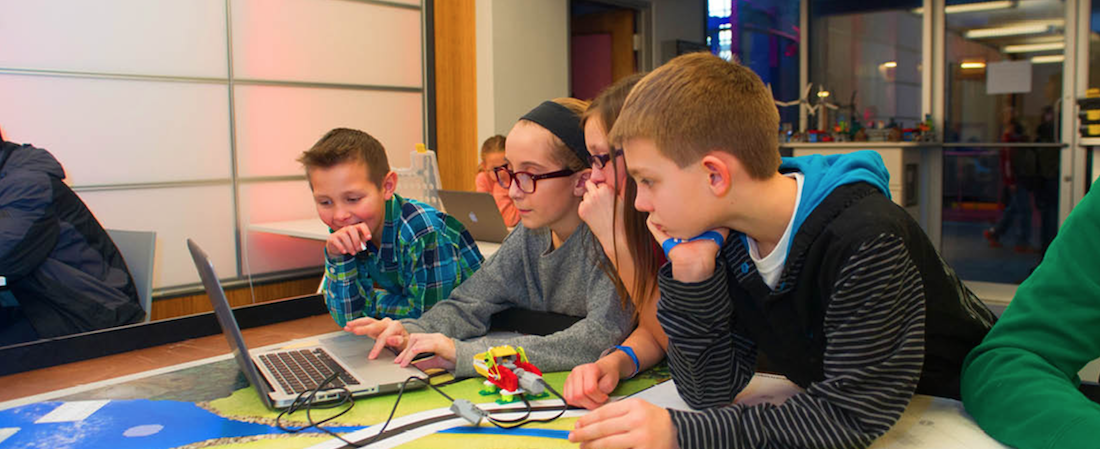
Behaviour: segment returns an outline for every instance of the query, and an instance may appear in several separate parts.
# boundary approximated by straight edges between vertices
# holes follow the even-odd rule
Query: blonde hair
[[[505,151],[506,137],[498,134],[487,138],[483,143],[480,152],[480,157],[484,160],[486,155]]]
[[[682,167],[697,161],[710,151],[723,151],[736,157],[753,179],[762,179],[775,175],[780,164],[777,137],[779,116],[772,97],[760,78],[748,68],[736,62],[728,62],[708,53],[693,53],[675,58],[643,78],[630,93],[608,138],[613,146],[638,138],[652,139],[660,153]]]
[[[486,156],[490,154],[501,153],[505,152],[506,137],[498,134],[487,138],[482,144],[480,152],[480,163],[478,169],[480,171],[492,172],[493,167],[485,167]]]

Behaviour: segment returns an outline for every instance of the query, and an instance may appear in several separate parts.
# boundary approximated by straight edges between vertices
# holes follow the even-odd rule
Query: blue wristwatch
[[[671,250],[676,246],[682,243],[704,239],[712,240],[721,248],[724,242],[724,239],[720,233],[712,230],[708,230],[698,236],[685,240],[677,238],[670,238],[665,240],[661,245],[667,259]]]

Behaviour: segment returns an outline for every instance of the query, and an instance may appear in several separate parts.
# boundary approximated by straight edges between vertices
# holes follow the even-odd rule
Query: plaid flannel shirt
[[[334,320],[342,327],[350,320],[366,316],[377,318],[417,318],[438,302],[449,297],[451,291],[475,272],[481,265],[483,258],[474,240],[460,222],[452,217],[418,201],[403,198],[395,194],[392,199],[386,202],[380,249],[368,242],[368,250],[355,255],[326,255],[323,287],[326,304]]]

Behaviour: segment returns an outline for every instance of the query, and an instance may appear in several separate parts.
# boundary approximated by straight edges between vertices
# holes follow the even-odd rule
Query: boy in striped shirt
[[[475,272],[483,260],[474,240],[459,221],[419,201],[404,198],[396,194],[397,174],[391,170],[382,144],[365,132],[339,127],[329,132],[298,159],[305,167],[320,219],[333,230],[325,245],[324,297],[331,314],[339,327],[359,317],[386,318],[417,318],[438,302],[449,297],[451,291]]]
[[[958,398],[961,361],[991,327],[994,317],[944,263],[915,221],[889,198],[889,175],[877,153],[867,151],[831,157],[813,156],[780,160],[777,144],[778,115],[769,91],[750,69],[702,52],[678,57],[645,77],[632,91],[610,135],[611,143],[623,147],[629,172],[638,183],[636,209],[649,212],[649,228],[668,253],[670,263],[660,269],[658,319],[669,338],[668,359],[679,394],[695,411],[666,410],[636,399],[609,404],[578,420],[570,439],[600,447],[866,447],[895,423],[915,393]],[[758,352],[765,354],[773,369],[804,389],[780,405],[731,403],[753,376]]]

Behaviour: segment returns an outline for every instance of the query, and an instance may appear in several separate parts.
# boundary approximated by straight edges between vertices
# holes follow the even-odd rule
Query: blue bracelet
[[[640,363],[632,347],[621,345],[615,345],[614,348],[620,350],[629,356],[633,362],[635,368],[633,373],[628,377],[630,378],[634,377],[638,373],[640,369]]]
[[[693,241],[704,239],[712,240],[721,248],[724,242],[724,240],[721,234],[713,230],[709,230],[699,235],[687,240],[686,241]],[[667,260],[670,252],[675,246],[685,242],[684,240],[676,238],[668,238],[661,245]]]

